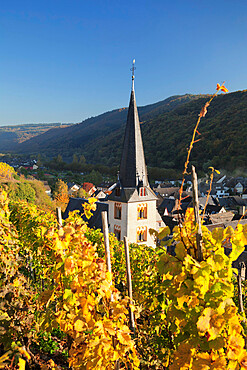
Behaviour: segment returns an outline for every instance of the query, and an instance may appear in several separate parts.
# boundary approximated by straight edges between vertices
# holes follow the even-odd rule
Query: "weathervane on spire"
[[[132,66],[132,68],[130,69],[132,72],[132,91],[134,91],[134,79],[135,77],[134,72],[136,68],[135,65],[135,59],[133,59]]]

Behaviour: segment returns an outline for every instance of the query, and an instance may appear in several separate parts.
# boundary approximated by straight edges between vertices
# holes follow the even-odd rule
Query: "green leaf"
[[[218,243],[223,243],[221,242],[225,239],[224,234],[224,229],[222,228],[215,228],[215,230],[214,228],[212,232],[212,236],[216,241]]]
[[[175,252],[178,259],[179,258],[181,260],[183,260],[187,253],[183,244],[183,242],[182,244],[181,242],[177,244],[175,248]]]
[[[161,240],[167,236],[170,235],[171,231],[170,233],[170,228],[167,226],[163,228],[162,231],[161,230],[158,234],[158,238]]]

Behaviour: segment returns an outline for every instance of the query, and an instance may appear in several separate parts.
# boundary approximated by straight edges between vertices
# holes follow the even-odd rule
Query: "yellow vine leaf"
[[[111,320],[105,319],[103,323],[104,330],[106,330],[110,335],[114,336],[115,334],[115,330],[113,324],[113,322]]]
[[[238,360],[238,358],[243,356],[245,352],[247,351],[243,349],[245,344],[245,342],[243,338],[240,334],[236,333],[234,333],[229,337],[228,342],[228,346],[227,355],[228,359],[233,360]]]
[[[173,362],[171,366],[170,365],[169,370],[188,370],[190,367],[191,362],[192,358],[192,349],[190,345],[190,344],[182,342],[178,347],[173,356]]]
[[[74,326],[75,331],[79,332],[83,332],[84,331],[86,327],[85,322],[83,322],[83,321],[79,319],[75,321]]]
[[[25,370],[26,361],[24,360],[20,357],[18,362],[18,366],[19,370]]]
[[[199,370],[197,369],[204,370],[210,370],[211,368],[211,356],[207,353],[199,353],[196,355],[196,359],[193,361],[192,370]]]
[[[200,332],[204,334],[208,330],[210,326],[210,322],[212,313],[212,309],[209,307],[208,307],[203,311],[202,315],[199,318],[197,322],[197,327],[199,331]]]
[[[117,338],[121,344],[130,346],[131,348],[133,345],[133,341],[132,343],[130,335],[126,332],[122,331],[118,331],[117,334]]]
[[[240,357],[239,362],[242,370],[243,369],[247,369],[247,352],[245,351],[243,351]]]
[[[220,90],[224,92],[228,92],[229,90],[224,86],[224,82],[221,86],[218,82],[217,85],[216,90],[219,91]]]
[[[183,308],[182,307],[185,302],[186,302],[187,304],[190,299],[190,297],[183,294],[179,297],[177,297],[177,301],[178,305],[179,308]]]
[[[89,204],[92,205],[96,202],[97,202],[97,198],[91,197],[88,199]]]
[[[6,365],[5,360],[6,362],[9,358],[10,354],[12,354],[12,351],[9,351],[5,353],[0,357],[0,368],[4,368]]]

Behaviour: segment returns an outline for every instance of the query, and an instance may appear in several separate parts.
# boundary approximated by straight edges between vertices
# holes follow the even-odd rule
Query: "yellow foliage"
[[[19,370],[25,370],[25,367],[26,361],[24,360],[20,357],[19,359],[18,366]]]
[[[196,239],[197,227],[194,222],[193,210],[189,209],[185,217],[185,221],[181,227],[175,228],[173,240],[176,245],[175,249],[176,257],[165,253],[160,257],[159,270],[163,276],[164,292],[170,301],[168,306],[166,319],[170,324],[173,332],[176,349],[171,355],[171,363],[169,369],[173,370],[180,369],[237,369],[244,368],[247,363],[247,356],[241,323],[241,318],[233,301],[232,264],[243,250],[246,243],[247,228],[239,224],[235,231],[231,228],[224,229],[216,227],[211,234],[205,227],[202,227],[202,236],[203,260],[199,263],[195,258],[197,246]],[[226,239],[232,246],[232,251],[228,257],[224,253],[224,246]]]
[[[6,365],[6,361],[10,359],[9,358],[11,353],[11,351],[7,351],[9,352],[3,353],[5,354],[1,356],[0,359],[0,368],[4,368],[8,365]]]
[[[26,359],[30,360],[31,358],[31,357],[24,347],[19,347],[18,349],[21,354],[25,356]]]
[[[56,262],[54,277],[55,285],[52,291],[42,294],[42,304],[46,304],[48,309],[55,299],[58,303],[55,318],[61,329],[73,339],[73,343],[69,352],[69,365],[74,369],[80,368],[91,369],[113,369],[118,358],[124,365],[138,370],[139,362],[129,328],[125,325],[128,312],[127,308],[128,300],[120,299],[120,294],[114,286],[110,272],[105,273],[105,267],[101,267],[104,262],[98,258],[95,247],[85,237],[84,233],[87,229],[78,216],[74,212],[67,220],[62,232],[54,231],[45,235],[52,243],[52,249]],[[95,202],[93,200],[88,203],[93,207]],[[47,316],[48,321],[52,319]]]
[[[12,179],[14,174],[16,174],[16,173],[13,167],[12,167],[5,163],[1,162],[0,163],[0,179]]]

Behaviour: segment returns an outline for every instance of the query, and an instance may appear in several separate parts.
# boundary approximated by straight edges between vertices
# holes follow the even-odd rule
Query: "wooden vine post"
[[[245,280],[246,276],[246,266],[244,262],[243,261],[238,263],[238,274],[237,278],[238,288],[238,296],[239,310],[242,314],[244,311],[243,299],[242,288],[242,280]],[[245,349],[247,349],[247,337],[245,336],[244,335],[245,345]],[[246,323],[246,319],[244,317],[243,322]]]
[[[193,165],[192,167],[192,177],[193,197],[193,203],[195,219],[195,222],[198,226],[197,234],[196,234],[197,254],[197,259],[200,263],[203,259],[202,244],[202,238],[201,221],[199,213],[199,207],[198,192],[198,188],[197,175],[195,171],[195,167]]]
[[[242,287],[242,280],[245,280],[245,271],[246,269],[244,261],[239,263],[238,272],[237,280],[238,282],[238,295],[239,309],[241,313],[244,312],[243,302]]]
[[[132,288],[131,271],[130,266],[129,247],[127,238],[125,235],[124,240],[125,255],[126,265],[127,284],[128,288],[128,295],[130,299],[130,304],[132,304],[133,303]],[[129,306],[130,323],[131,327],[130,328],[134,335],[135,335],[135,327],[134,314],[130,307]]]
[[[109,239],[109,235],[108,222],[107,213],[108,212],[104,211],[101,213],[102,219],[102,224],[104,240],[105,252],[105,254],[107,269],[110,273],[112,272],[111,265],[110,246]],[[115,370],[119,370],[120,368],[120,364],[118,359],[115,364]],[[116,342],[114,338],[113,339],[113,345],[115,349],[116,343]],[[113,295],[111,295],[111,300],[113,303]]]
[[[61,207],[57,207],[56,209],[56,213],[57,217],[58,227],[59,229],[62,228],[62,216]]]
[[[102,223],[104,239],[105,253],[107,269],[110,273],[112,272],[111,265],[110,247],[109,240],[109,233],[108,224],[107,213],[108,212],[104,211],[101,213],[102,217]]]

